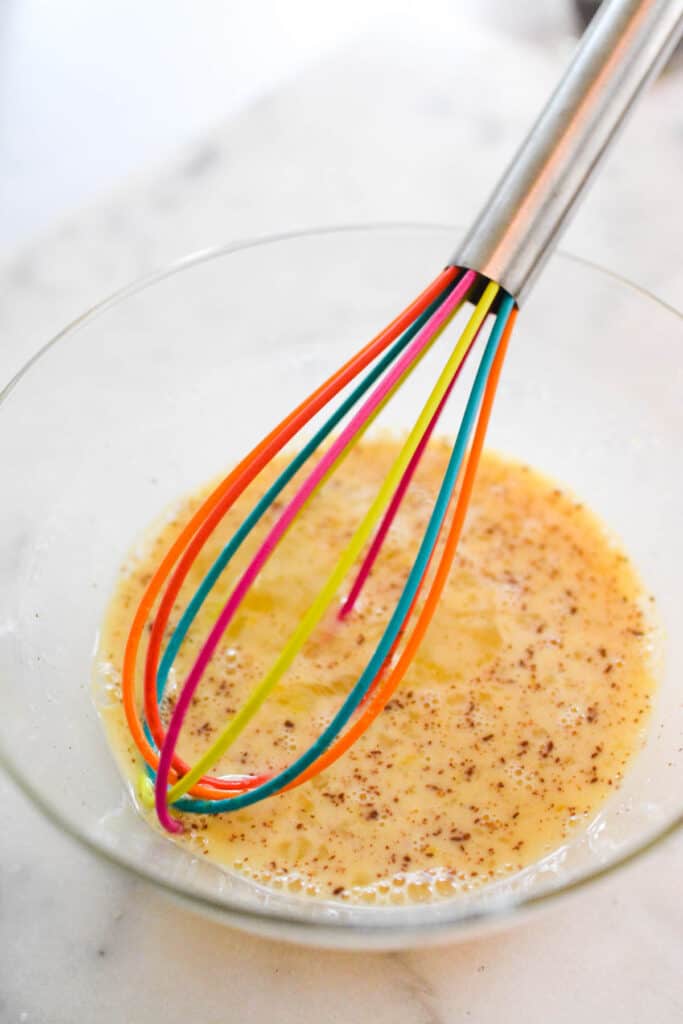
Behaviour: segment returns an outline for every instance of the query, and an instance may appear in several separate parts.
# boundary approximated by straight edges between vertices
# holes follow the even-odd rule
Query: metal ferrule
[[[671,52],[683,30],[683,0],[611,0],[603,5],[582,39],[568,70],[451,261],[452,265],[471,269],[498,283],[519,302],[525,298],[535,278],[555,246],[599,162],[623,124],[637,97]]]

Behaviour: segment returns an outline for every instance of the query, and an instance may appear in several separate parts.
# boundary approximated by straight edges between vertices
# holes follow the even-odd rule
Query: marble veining
[[[431,985],[410,957],[403,953],[393,953],[390,958],[395,962],[397,969],[397,982],[408,998],[415,1003],[421,1014],[422,1024],[444,1024],[444,1018],[438,1006],[437,997]]]

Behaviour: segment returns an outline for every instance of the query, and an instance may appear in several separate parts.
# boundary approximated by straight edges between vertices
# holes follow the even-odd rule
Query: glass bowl
[[[134,811],[103,734],[91,692],[92,659],[98,628],[120,565],[134,538],[171,500],[223,471],[320,381],[397,313],[440,270],[460,233],[455,228],[395,225],[333,229],[256,240],[197,255],[116,294],[73,323],[43,348],[3,393],[0,411],[0,463],[3,468],[0,543],[0,687],[0,756],[11,776],[48,818],[98,854],[206,914],[250,931],[315,945],[388,949],[460,938],[505,923],[603,876],[651,848],[681,824],[680,750],[683,745],[683,640],[681,636],[683,541],[681,522],[683,483],[683,328],[681,316],[639,288],[584,262],[560,254],[550,264],[518,320],[492,421],[488,442],[565,482],[615,530],[656,598],[667,641],[662,679],[646,745],[611,802],[582,833],[545,861],[505,881],[454,899],[412,906],[352,906],[268,890],[195,858],[149,827]],[[415,405],[398,402],[392,424],[406,427],[415,414]]]

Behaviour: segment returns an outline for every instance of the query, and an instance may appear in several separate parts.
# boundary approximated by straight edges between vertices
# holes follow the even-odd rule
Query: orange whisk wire
[[[179,534],[146,587],[133,619],[125,648],[122,676],[122,699],[128,726],[136,746],[151,769],[158,768],[159,755],[148,739],[138,713],[135,682],[138,655],[145,626],[166,581],[173,572],[172,579],[159,607],[148,646],[146,686],[153,689],[163,634],[176,596],[196,555],[233,503],[270,460],[336,395],[407,329],[458,275],[457,267],[444,270],[403,312],[274,428],[225,478],[208,497]],[[234,789],[234,783],[221,779],[203,779],[190,790],[193,796],[210,798]],[[176,778],[189,768],[179,756],[174,755],[171,777]],[[160,725],[151,712],[154,726]]]

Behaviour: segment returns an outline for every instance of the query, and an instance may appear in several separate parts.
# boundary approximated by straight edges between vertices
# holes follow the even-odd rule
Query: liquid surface
[[[421,901],[449,895],[513,873],[559,847],[577,828],[583,829],[619,784],[630,759],[642,744],[654,683],[650,657],[653,637],[649,604],[630,562],[588,510],[546,478],[520,464],[484,454],[459,550],[442,600],[420,650],[399,689],[370,729],[343,758],[310,783],[240,811],[215,817],[183,815],[186,831],[176,841],[264,884],[306,894],[363,902]],[[384,438],[359,445],[310,504],[259,577],[223,641],[193,701],[178,748],[185,760],[196,761],[268,668],[299,621],[370,502],[397,451],[398,441]],[[335,619],[342,595],[255,719],[215,769],[215,774],[282,769],[315,739],[367,664],[407,576],[450,451],[445,441],[432,441],[356,608],[345,624]],[[206,491],[180,502],[124,568],[103,629],[96,667],[102,718],[124,773],[135,780],[142,764],[127,734],[118,685],[126,634],[143,588],[178,531]],[[161,715],[165,723],[199,647],[264,531],[259,528],[209,598],[173,669]],[[208,543],[179,596],[171,627],[230,534],[283,463],[277,461],[243,496]]]

